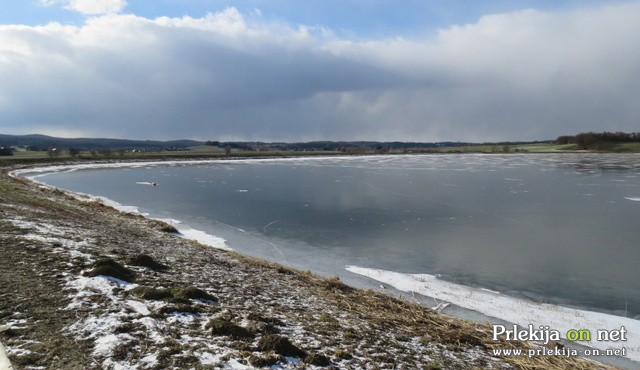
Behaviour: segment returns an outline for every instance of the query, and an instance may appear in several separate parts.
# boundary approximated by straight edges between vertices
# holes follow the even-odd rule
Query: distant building
[[[9,156],[13,155],[15,149],[10,147],[0,147],[0,156]]]

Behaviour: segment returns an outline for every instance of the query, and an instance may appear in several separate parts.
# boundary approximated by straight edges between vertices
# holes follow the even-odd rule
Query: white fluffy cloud
[[[350,40],[337,38],[327,31],[281,24],[249,22],[234,8],[200,18],[149,18],[113,14],[89,18],[82,27],[51,24],[42,27],[0,26],[0,132],[80,132],[97,135],[148,138],[198,137],[203,138],[278,140],[348,139],[405,140],[468,140],[539,139],[588,130],[637,130],[640,112],[637,102],[640,85],[640,3],[552,14],[532,10],[485,16],[473,24],[453,26],[423,39]]]
[[[61,5],[67,9],[79,12],[86,15],[95,15],[119,13],[126,7],[127,3],[125,0],[40,0],[41,4],[46,6]]]

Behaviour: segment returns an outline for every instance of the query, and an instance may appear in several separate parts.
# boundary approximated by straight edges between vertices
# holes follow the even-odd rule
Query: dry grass
[[[477,323],[447,316],[415,303],[370,290],[354,289],[341,282],[338,277],[326,278],[318,277],[306,271],[301,271],[274,263],[245,256],[238,257],[245,262],[273,269],[279,273],[293,276],[302,281],[316,294],[335,302],[339,309],[366,317],[366,321],[381,328],[392,328],[401,329],[410,336],[420,336],[424,341],[454,346],[473,347],[477,346],[489,351],[496,349],[521,349],[525,351],[536,348],[530,343],[516,341],[492,341],[492,328],[486,324]],[[613,367],[604,365],[579,357],[534,356],[528,357],[504,356],[504,360],[523,370],[562,369],[586,370],[591,369],[616,369]],[[340,351],[340,356],[348,356],[345,351]],[[356,332],[351,336],[358,336]]]

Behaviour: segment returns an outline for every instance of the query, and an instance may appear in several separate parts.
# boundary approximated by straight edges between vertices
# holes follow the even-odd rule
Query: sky
[[[237,0],[42,0],[0,1],[0,134],[44,134],[66,137],[102,137],[167,140],[171,139],[289,141],[336,140],[418,141],[464,141],[543,140],[586,131],[640,131],[640,1],[556,0]]]

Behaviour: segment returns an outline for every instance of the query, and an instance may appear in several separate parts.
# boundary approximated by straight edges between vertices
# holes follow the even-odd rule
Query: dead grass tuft
[[[305,351],[292,344],[289,339],[283,336],[273,335],[267,334],[262,337],[258,343],[258,347],[261,351],[265,352],[272,351],[280,355],[293,357],[304,358],[307,354]]]
[[[321,366],[325,367],[331,365],[331,361],[325,356],[321,354],[315,353],[309,353],[304,359],[304,363],[311,364],[309,365]]]
[[[166,222],[158,220],[153,220],[154,225],[161,231],[167,233],[175,234],[179,234],[179,232],[175,227],[171,225]]]
[[[353,358],[353,356],[347,351],[341,348],[337,348],[334,352],[334,356],[339,359],[344,360],[349,360]]]
[[[135,282],[135,273],[131,270],[127,268],[110,258],[104,258],[97,261],[93,264],[93,269],[86,273],[86,275],[91,277],[98,276],[108,276],[112,277],[128,282]]]
[[[280,320],[276,318],[262,316],[262,315],[256,312],[251,312],[247,317],[248,320],[257,321],[269,324],[280,326],[284,326],[284,323]]]
[[[280,356],[269,355],[267,356],[261,356],[251,355],[248,359],[249,364],[253,366],[258,368],[269,367],[276,364],[282,360]]]
[[[333,290],[337,290],[345,292],[349,292],[355,289],[341,282],[339,276],[334,277],[322,280],[322,284],[327,288]]]
[[[130,293],[140,298],[148,300],[168,300],[174,297],[170,290],[164,289],[159,289],[148,287],[143,286],[139,286],[129,291]]]
[[[214,296],[201,289],[193,287],[189,287],[187,288],[181,289],[176,292],[176,296],[181,298],[188,299],[203,300],[216,302],[217,298]]]
[[[137,255],[130,259],[128,264],[130,265],[148,268],[155,271],[159,271],[163,272],[168,270],[167,266],[154,260],[151,256],[145,254]]]
[[[253,334],[248,330],[229,321],[220,318],[216,318],[211,320],[207,323],[205,327],[211,330],[211,333],[215,336],[227,336],[231,337],[235,339],[248,339],[253,338]]]
[[[175,313],[180,314],[198,314],[202,311],[198,307],[187,304],[169,304],[171,305],[164,306],[155,311],[156,316],[162,316]]]

